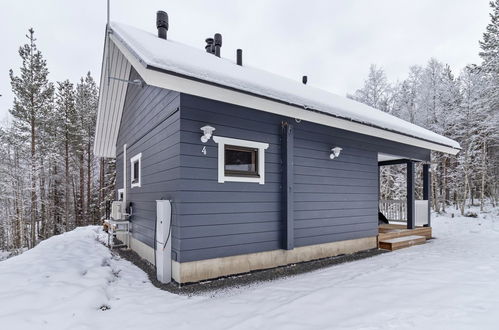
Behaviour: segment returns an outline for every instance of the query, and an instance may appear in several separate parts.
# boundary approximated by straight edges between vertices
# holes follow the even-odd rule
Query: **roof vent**
[[[237,65],[242,66],[242,49],[237,49],[236,53],[237,57],[236,61]]]
[[[214,47],[213,42],[214,44],[214,39],[212,38],[208,38],[204,41],[206,41],[206,44],[205,49],[207,53],[215,54],[214,53]]]
[[[214,36],[214,38],[215,56],[220,57],[220,49],[222,45],[222,36],[220,33],[216,33]]]
[[[167,39],[167,33],[169,25],[169,21],[167,13],[164,11],[157,11],[156,24],[158,32],[158,37],[162,39]]]
[[[209,38],[205,39],[206,43],[205,49],[207,53],[210,53],[215,55],[220,58],[220,49],[222,45],[222,35],[218,33],[216,33],[213,38]]]
[[[302,79],[302,83],[306,85],[308,80],[308,77],[307,76],[303,76]]]

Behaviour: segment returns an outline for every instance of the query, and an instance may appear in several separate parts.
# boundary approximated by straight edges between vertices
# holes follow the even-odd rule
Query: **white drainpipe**
[[[123,146],[123,207],[122,214],[124,215],[126,212],[127,192],[127,154],[126,150],[127,146],[125,143]]]

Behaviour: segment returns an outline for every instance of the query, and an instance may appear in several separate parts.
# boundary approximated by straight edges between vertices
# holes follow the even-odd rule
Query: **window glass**
[[[225,145],[225,162],[224,166],[226,175],[237,176],[258,176],[258,170],[257,166],[258,162],[258,149],[242,147],[227,145]]]
[[[130,172],[131,188],[137,187],[141,187],[141,158],[142,154],[140,153],[130,159]]]
[[[138,182],[139,174],[139,161],[135,161],[133,164],[133,178],[132,183],[134,183]]]

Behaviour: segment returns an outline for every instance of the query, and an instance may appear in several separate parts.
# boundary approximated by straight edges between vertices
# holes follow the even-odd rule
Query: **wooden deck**
[[[389,250],[394,250],[418,244],[422,244],[426,242],[426,240],[432,238],[432,227],[417,227],[414,229],[407,229],[405,225],[393,224],[384,224],[379,226],[378,243],[378,247]]]

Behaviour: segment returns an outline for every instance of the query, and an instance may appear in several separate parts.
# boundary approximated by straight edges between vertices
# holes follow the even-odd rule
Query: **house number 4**
[[[206,147],[205,145],[202,149],[202,152],[205,156],[207,153]]]

